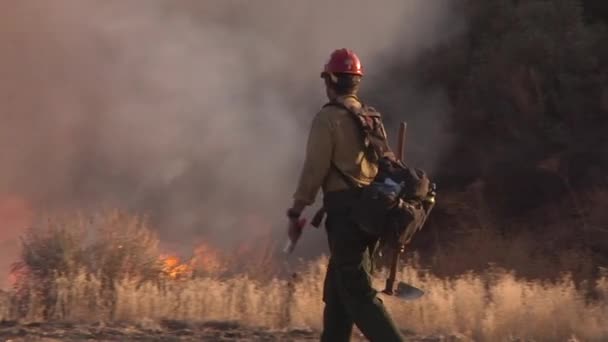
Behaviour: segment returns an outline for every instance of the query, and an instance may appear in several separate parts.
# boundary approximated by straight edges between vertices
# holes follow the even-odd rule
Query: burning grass
[[[320,329],[323,305],[321,298],[326,261],[325,256],[301,265],[296,278],[290,280],[268,276],[259,277],[248,272],[226,273],[226,267],[233,261],[207,245],[201,245],[189,261],[170,255],[162,255],[156,238],[140,218],[115,212],[93,218],[79,217],[75,219],[48,221],[45,229],[34,230],[24,238],[22,260],[14,269],[16,282],[13,291],[0,294],[0,320],[93,322],[130,322],[143,325],[169,320],[188,321],[235,321],[244,325],[264,327],[270,329]],[[425,335],[458,334],[477,341],[499,341],[523,338],[539,341],[564,341],[573,337],[585,341],[599,341],[608,339],[608,280],[606,276],[590,286],[595,290],[593,300],[588,300],[568,274],[554,281],[526,281],[518,279],[513,273],[496,268],[483,273],[470,273],[450,278],[441,278],[419,268],[408,266],[400,272],[401,279],[423,289],[428,293],[419,300],[410,302],[387,298],[383,299],[401,328]],[[382,286],[386,275],[380,272],[374,281],[377,288]],[[268,253],[260,257],[266,261]],[[267,267],[273,266],[265,261]]]

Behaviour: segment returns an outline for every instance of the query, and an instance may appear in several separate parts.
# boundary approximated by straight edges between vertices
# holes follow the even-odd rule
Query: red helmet
[[[329,61],[325,65],[323,72],[321,73],[321,77],[328,73],[343,73],[352,74],[356,75],[363,76],[363,69],[360,60],[356,54],[351,50],[344,48],[333,51],[331,55]]]

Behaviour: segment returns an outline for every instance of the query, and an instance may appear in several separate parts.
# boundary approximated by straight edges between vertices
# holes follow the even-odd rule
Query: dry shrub
[[[159,311],[164,312],[175,304],[180,306],[182,296],[186,296],[192,283],[172,280],[187,280],[192,277],[203,278],[202,282],[223,278],[231,288],[250,283],[239,280],[254,278],[267,282],[273,282],[271,274],[277,270],[272,260],[271,240],[264,241],[267,248],[262,251],[244,251],[231,258],[205,244],[201,244],[190,262],[182,263],[179,258],[175,258],[177,265],[170,265],[162,257],[158,239],[149,227],[145,218],[119,211],[110,211],[92,215],[77,215],[49,218],[42,220],[32,227],[22,239],[21,260],[15,263],[12,272],[15,283],[11,315],[18,318],[39,319],[111,319],[123,317],[131,309],[117,302],[122,293],[136,293],[140,287],[146,289],[143,293],[148,293],[153,290],[163,294],[163,298],[178,296],[171,304]],[[245,299],[235,299],[233,303],[243,303]],[[177,318],[183,316],[176,311]]]
[[[100,285],[94,288],[104,300],[96,303],[105,307],[108,314],[112,314],[115,301],[115,282],[128,278],[139,284],[146,281],[158,280],[162,270],[159,258],[158,240],[148,227],[145,219],[118,211],[111,211],[95,215],[80,215],[47,219],[40,222],[30,229],[22,239],[21,261],[14,264],[13,271],[16,276],[15,290],[17,295],[16,315],[20,317],[49,319],[64,317],[71,304],[63,302],[61,309],[56,306],[62,287],[74,287],[75,281],[84,276],[89,280],[94,278]],[[84,290],[80,288],[73,291],[69,288],[70,297],[68,302],[79,298],[75,292]],[[86,290],[87,295],[94,290]]]

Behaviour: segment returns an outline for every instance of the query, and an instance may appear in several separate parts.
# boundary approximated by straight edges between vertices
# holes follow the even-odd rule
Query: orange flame
[[[20,246],[19,241],[19,237],[31,223],[33,218],[33,209],[26,199],[15,195],[0,195],[0,288],[8,286],[12,286],[17,282],[18,274],[9,273],[10,271],[12,262],[18,258]],[[8,274],[8,279],[4,276]]]
[[[217,274],[221,271],[225,263],[219,251],[204,243],[197,245],[194,251],[194,256],[188,261],[182,261],[178,256],[166,254],[160,257],[162,264],[162,272],[167,278],[176,280],[190,278],[194,276],[195,272],[198,274],[212,275]]]
[[[168,278],[176,280],[180,279],[184,279],[188,278],[192,276],[192,268],[187,263],[182,263],[179,257],[175,256],[168,255],[164,255],[160,257],[162,264],[162,271]]]
[[[228,271],[232,272],[244,269],[266,269],[271,266],[271,254],[273,240],[271,236],[270,224],[262,216],[252,213],[241,218],[240,225],[248,227],[257,234],[238,242],[234,246],[223,251],[206,241],[198,243],[194,249],[192,258],[183,262],[179,257],[168,254],[161,257],[163,265],[163,272],[169,279],[180,279],[185,277],[204,276],[216,276]]]

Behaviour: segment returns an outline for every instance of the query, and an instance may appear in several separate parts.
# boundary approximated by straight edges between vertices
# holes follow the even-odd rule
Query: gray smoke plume
[[[373,87],[374,73],[380,73],[388,56],[405,62],[414,58],[420,50],[444,40],[454,23],[450,0],[316,1],[72,0],[35,1],[0,2],[0,119],[0,196],[24,197],[37,210],[89,209],[119,207],[150,215],[163,238],[188,252],[194,237],[204,237],[226,245],[244,237],[252,237],[260,230],[281,230],[302,161],[305,141],[311,118],[325,100],[319,72],[333,49],[347,47],[358,52],[370,77],[363,90]]]

